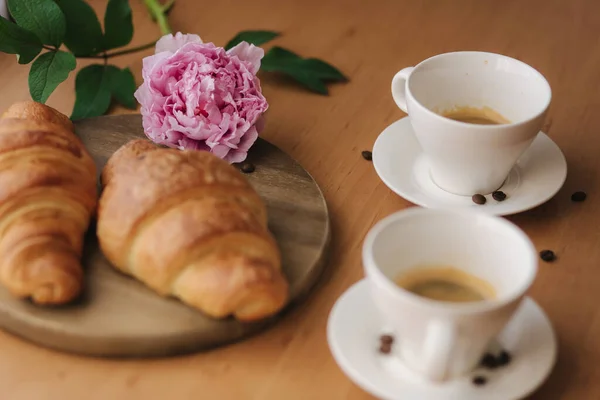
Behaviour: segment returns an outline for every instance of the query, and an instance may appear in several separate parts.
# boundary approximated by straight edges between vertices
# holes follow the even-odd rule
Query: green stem
[[[145,50],[152,47],[156,45],[156,41],[154,41],[149,43],[135,47],[131,48],[110,53],[106,53],[86,56],[77,56],[77,58],[85,58],[102,59],[106,59],[119,56],[128,54],[140,51]]]
[[[163,36],[172,32],[166,16],[165,14],[166,8],[169,8],[173,5],[168,3],[164,6],[159,3],[158,0],[143,0],[150,14],[156,21]]]
[[[156,41],[154,41],[149,43],[135,47],[110,53],[107,53],[106,56],[108,58],[119,56],[136,52],[148,49],[149,48],[154,47],[156,43]]]
[[[170,10],[174,4],[175,2],[175,0],[168,0],[162,7],[164,13],[167,14]]]

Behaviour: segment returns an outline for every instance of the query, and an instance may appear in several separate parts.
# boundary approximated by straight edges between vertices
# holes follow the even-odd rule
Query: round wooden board
[[[6,330],[43,346],[84,355],[117,357],[166,356],[205,349],[235,341],[259,331],[275,321],[278,316],[257,323],[245,324],[230,318],[223,320],[214,320],[174,299],[162,298],[137,281],[118,272],[109,264],[99,249],[93,224],[87,236],[83,264],[86,271],[86,288],[81,300],[71,305],[53,308],[35,306],[29,302],[13,298],[4,288],[0,288],[0,325]],[[295,161],[272,144],[259,138],[250,151],[247,160],[257,165],[255,172],[245,175],[268,205],[269,226],[276,238],[282,254],[282,268],[291,285],[290,301],[288,307],[302,298],[318,280],[325,265],[330,239],[330,228],[327,207],[319,187],[309,174]],[[140,115],[102,116],[76,123],[76,130],[93,157],[100,171],[112,153],[131,139],[144,137]]]

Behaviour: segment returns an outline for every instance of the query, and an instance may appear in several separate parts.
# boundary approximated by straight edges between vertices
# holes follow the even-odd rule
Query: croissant
[[[74,131],[74,126],[71,120],[67,116],[52,108],[43,104],[30,101],[23,101],[14,103],[6,110],[2,116],[2,118],[16,118],[39,122],[47,122],[57,124],[72,132]]]
[[[48,305],[67,303],[79,295],[83,285],[83,273],[81,262],[84,236],[97,203],[97,184],[95,164],[80,140],[73,132],[71,123],[66,116],[43,104],[32,102],[24,102],[12,106],[4,113],[0,123],[0,282],[17,298],[30,298],[35,304]]]
[[[267,213],[265,204],[241,173],[228,163],[206,151],[183,151],[158,147],[146,140],[134,140],[124,145],[111,156],[102,172],[103,191],[99,201],[97,231],[100,247],[107,258],[118,270],[137,279],[162,296],[172,296],[214,318],[233,316],[241,321],[253,321],[273,315],[285,305],[288,295],[288,283],[281,270],[281,259],[277,244],[267,226]]]

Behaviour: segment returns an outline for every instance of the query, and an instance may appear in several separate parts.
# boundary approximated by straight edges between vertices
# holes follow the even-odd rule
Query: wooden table
[[[365,232],[380,218],[411,205],[391,192],[377,177],[371,163],[361,158],[361,150],[370,149],[383,127],[404,116],[391,99],[389,87],[394,72],[435,54],[455,50],[485,50],[517,57],[539,69],[549,79],[554,96],[545,131],[560,145],[570,165],[566,186],[548,204],[511,218],[531,236],[538,249],[553,249],[559,258],[554,264],[542,263],[531,293],[551,317],[560,340],[559,360],[552,376],[532,399],[600,399],[600,201],[600,163],[598,138],[600,127],[600,5],[597,0],[516,0],[494,1],[466,0],[396,0],[367,2],[359,0],[302,0],[204,1],[178,0],[170,18],[173,29],[200,34],[206,40],[221,45],[242,29],[272,29],[285,34],[275,42],[305,55],[322,57],[342,69],[352,82],[332,86],[330,97],[317,96],[275,77],[262,76],[263,90],[271,105],[264,137],[298,159],[323,188],[332,215],[334,254],[327,274],[309,299],[270,330],[241,343],[205,353],[169,359],[121,361],[81,358],[46,350],[4,333],[0,334],[0,398],[9,400],[152,399],[367,399],[372,398],[348,380],[333,361],[326,342],[325,329],[329,312],[338,295],[363,276],[359,252]],[[27,79],[28,67],[16,64],[14,56],[1,54],[0,59],[1,109],[28,96]],[[136,31],[132,45],[142,44],[158,36],[158,29],[149,19],[140,0],[131,0]],[[48,103],[69,115],[73,104],[74,75],[53,94]],[[117,65],[130,66],[141,81],[141,60],[150,50],[116,59]],[[589,193],[585,203],[571,203],[570,194],[578,189]],[[97,10],[104,10],[105,1],[90,1]]]

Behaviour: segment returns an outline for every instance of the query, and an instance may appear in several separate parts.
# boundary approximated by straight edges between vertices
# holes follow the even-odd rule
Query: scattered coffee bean
[[[371,161],[372,159],[372,152],[370,151],[364,150],[366,151],[362,151],[362,157],[366,160]]]
[[[498,356],[496,360],[498,364],[498,366],[504,366],[508,365],[511,361],[512,358],[509,352],[503,350]]]
[[[389,354],[390,353],[392,348],[391,343],[381,343],[380,347],[379,348],[380,353],[387,354]]]
[[[486,353],[482,358],[480,362],[480,365],[486,368],[490,369],[494,369],[499,366],[497,365],[499,364],[496,358],[493,354],[489,353]]]
[[[394,340],[394,337],[391,335],[381,335],[380,340],[381,343],[384,344],[389,344],[389,345],[393,344]]]
[[[247,173],[251,173],[255,171],[255,165],[249,162],[244,162],[241,166],[241,168],[242,172]]]
[[[475,376],[472,381],[474,385],[481,386],[487,383],[487,378],[483,376]]]
[[[486,203],[486,197],[480,194],[476,194],[472,196],[472,201],[477,204],[480,205],[482,205]]]
[[[574,192],[571,196],[571,200],[574,202],[582,202],[586,200],[587,195],[585,192],[581,191],[576,191],[578,192]]]
[[[494,191],[492,194],[492,198],[495,200],[500,202],[505,200],[507,196],[506,195],[504,192],[500,191]]]
[[[540,252],[540,256],[543,261],[548,262],[552,262],[556,260],[556,256],[554,252],[551,250],[543,250]]]

